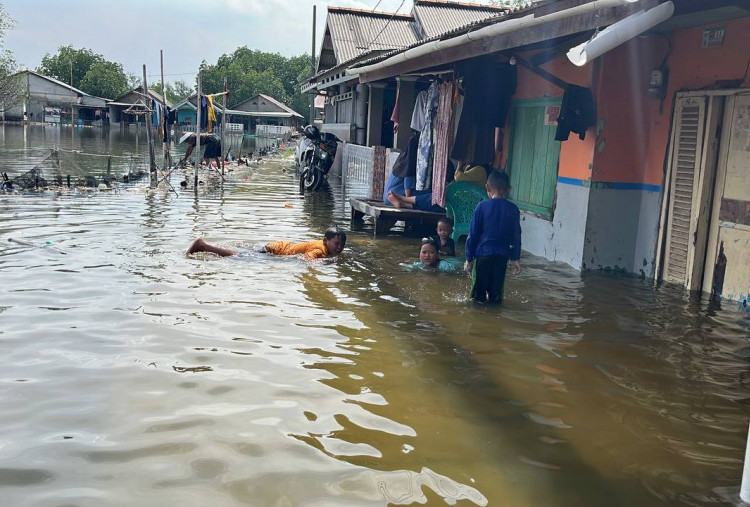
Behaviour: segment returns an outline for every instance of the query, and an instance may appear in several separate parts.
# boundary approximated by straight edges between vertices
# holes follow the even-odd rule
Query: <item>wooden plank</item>
[[[403,221],[409,226],[435,226],[438,220],[446,215],[443,213],[439,213],[412,209],[396,208],[385,204],[378,200],[350,198],[350,204],[352,211],[351,216],[354,224],[355,220],[360,221],[363,215],[367,215],[373,217],[374,223],[374,236],[387,233],[397,221]]]

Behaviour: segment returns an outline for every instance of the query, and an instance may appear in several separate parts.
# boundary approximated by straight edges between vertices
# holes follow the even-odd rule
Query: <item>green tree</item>
[[[127,74],[127,86],[128,90],[132,90],[137,88],[141,86],[143,82],[142,77],[135,74],[131,72]]]
[[[22,94],[22,88],[21,79],[15,74],[18,68],[12,53],[8,50],[4,49],[4,38],[6,31],[10,29],[14,26],[14,22],[4,10],[2,3],[0,3],[0,111],[10,108],[18,103]]]
[[[240,47],[230,54],[220,56],[215,65],[210,65],[203,61],[201,66],[202,90],[207,93],[215,93],[223,90],[223,78],[227,77],[227,84],[230,94],[229,107],[233,107],[243,101],[259,93],[269,94],[305,116],[309,113],[309,97],[300,93],[300,83],[309,76],[310,62],[309,56],[304,55],[288,58],[276,53],[269,53],[250,49],[246,47]]]
[[[80,83],[80,89],[86,92],[99,97],[114,99],[122,95],[128,91],[128,85],[127,78],[122,68],[121,64],[106,61],[93,63]]]
[[[172,84],[167,82],[165,85],[166,91],[166,97],[168,101],[176,104],[196,92],[183,81],[179,80]],[[156,83],[150,86],[155,91],[160,94],[162,93],[162,88],[161,83]]]
[[[45,54],[37,71],[43,74],[57,79],[74,87],[79,88],[82,81],[86,74],[94,63],[105,61],[103,57],[88,49],[83,48],[78,50],[69,45],[59,47],[57,53],[53,55]]]
[[[40,65],[37,70],[41,73],[59,80],[90,94],[106,98],[116,98],[128,90],[130,85],[129,76],[124,73],[121,64],[107,60],[100,54],[95,53],[91,50],[86,48],[76,49],[69,45],[59,47],[57,53],[53,55],[47,54],[43,57]]]
[[[194,87],[189,86],[184,80],[178,80],[174,82],[173,87],[175,95],[175,102],[178,102],[188,97],[196,92]]]

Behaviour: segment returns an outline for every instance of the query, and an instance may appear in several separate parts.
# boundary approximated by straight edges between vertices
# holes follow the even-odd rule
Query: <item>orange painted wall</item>
[[[561,143],[558,176],[583,180],[588,180],[591,176],[591,166],[594,147],[594,129],[590,129],[585,140],[580,140],[577,134],[572,134],[569,140]],[[519,65],[518,70],[518,84],[514,100],[549,97],[562,97],[563,93],[562,89]],[[569,83],[590,87],[592,79],[592,66],[579,68],[570,63],[565,56],[562,55],[540,67],[551,74]],[[507,153],[510,136],[510,128],[508,128],[505,138],[505,146],[504,153]],[[528,60],[534,53],[527,53],[518,56]]]
[[[717,80],[741,78],[745,73],[750,57],[750,17],[723,23],[726,33],[723,47],[715,49],[701,49],[704,26],[687,29],[673,33],[668,37],[653,35],[635,38],[602,57],[602,69],[598,99],[599,120],[604,122],[594,156],[594,181],[636,183],[663,185],[663,168],[669,141],[673,98],[676,91],[712,88]],[[659,67],[665,56],[669,72],[667,93],[660,112],[660,100],[647,92],[651,70]],[[748,86],[747,80],[740,87]]]
[[[570,83],[591,87],[597,102],[598,126],[589,130],[584,141],[574,134],[561,145],[559,177],[606,182],[663,185],[664,163],[668,147],[671,122],[673,97],[678,90],[694,90],[713,87],[716,81],[743,78],[750,59],[750,17],[721,23],[727,29],[723,46],[716,49],[701,49],[704,26],[681,30],[668,36],[652,35],[636,37],[580,69],[570,63],[564,55],[543,65],[543,69]],[[519,65],[517,91],[514,99],[561,97],[564,91]],[[663,101],[648,92],[651,71],[661,65],[665,58],[669,73],[666,97]],[[508,128],[505,138],[505,154],[511,134]],[[528,52],[519,56],[528,60],[534,53]],[[740,87],[750,87],[748,77]]]

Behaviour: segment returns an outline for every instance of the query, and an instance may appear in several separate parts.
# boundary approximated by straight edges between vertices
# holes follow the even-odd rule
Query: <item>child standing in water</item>
[[[486,184],[486,188],[489,199],[478,203],[471,221],[469,235],[466,241],[466,261],[463,269],[472,274],[472,285],[469,297],[477,302],[502,303],[506,271],[509,259],[512,263],[512,270],[515,275],[521,271],[520,259],[521,241],[520,213],[518,207],[506,199],[510,189],[509,178],[505,172],[495,170],[490,173]]]
[[[443,217],[438,220],[437,227],[437,237],[434,242],[439,255],[448,256],[455,256],[455,242],[450,236],[453,232],[453,220],[448,217]]]
[[[294,243],[287,241],[281,241],[271,242],[265,245],[261,250],[262,253],[267,253],[277,255],[291,255],[302,254],[305,259],[311,259],[328,257],[337,255],[343,250],[346,242],[346,235],[344,231],[335,226],[331,226],[326,231],[322,240],[318,240],[299,243]],[[206,243],[201,237],[192,242],[186,253],[188,255],[198,252],[209,252],[221,256],[229,256],[237,254],[238,252],[230,249]]]

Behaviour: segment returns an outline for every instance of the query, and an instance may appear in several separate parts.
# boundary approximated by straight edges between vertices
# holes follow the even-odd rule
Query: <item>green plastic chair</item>
[[[454,220],[454,225],[453,232],[451,236],[454,241],[458,241],[461,236],[468,236],[471,220],[475,209],[478,203],[487,198],[487,195],[485,187],[475,182],[453,182],[446,187],[446,215]]]

